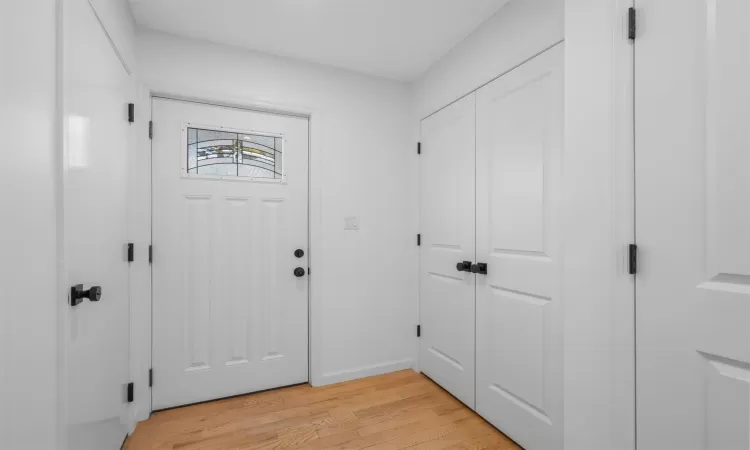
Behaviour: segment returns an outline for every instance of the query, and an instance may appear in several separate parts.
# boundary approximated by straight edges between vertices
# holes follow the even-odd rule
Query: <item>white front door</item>
[[[420,216],[421,238],[420,267],[420,320],[422,332],[420,342],[420,367],[423,372],[467,405],[474,408],[475,277],[468,267],[464,268],[456,265],[475,261],[474,207],[475,111],[474,94],[470,94],[426,119],[421,123],[420,188]]]
[[[477,274],[477,395],[476,411],[527,450],[562,448],[563,380],[562,311],[560,280],[562,257],[561,225],[563,133],[563,45],[558,45],[477,91],[477,154],[476,159],[477,263],[486,264],[486,273]]]
[[[308,150],[308,119],[165,99],[153,99],[154,135],[152,145],[153,171],[153,409],[161,409],[308,381],[308,228],[307,224]]]
[[[64,250],[67,279],[71,285],[80,285],[80,297],[68,307],[66,334],[67,426],[68,448],[79,450],[117,450],[127,434],[127,385],[129,381],[129,298],[127,248],[127,201],[129,129],[127,110],[131,81],[89,3],[85,0],[63,1],[64,44],[64,178]],[[92,286],[101,287],[101,296],[97,299]]]
[[[637,380],[637,444],[639,450],[729,450],[750,448],[750,83],[750,27],[750,3],[746,0],[635,0],[641,24],[635,41],[636,201],[636,233],[640,262],[636,280]]]

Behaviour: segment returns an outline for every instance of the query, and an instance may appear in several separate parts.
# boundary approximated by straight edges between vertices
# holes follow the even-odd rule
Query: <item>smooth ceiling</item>
[[[205,40],[351,70],[402,81],[410,81],[417,78],[459,42],[510,0],[129,0],[138,26],[181,36]]]

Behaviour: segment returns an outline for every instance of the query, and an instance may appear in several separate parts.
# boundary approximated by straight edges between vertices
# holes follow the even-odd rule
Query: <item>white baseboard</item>
[[[150,404],[148,405],[141,405],[145,407],[140,408],[136,407],[135,413],[134,413],[133,428],[134,429],[138,422],[144,421],[149,419],[151,415]]]
[[[410,358],[402,360],[394,361],[356,368],[348,369],[340,371],[324,373],[321,377],[313,381],[312,385],[316,387],[364,378],[399,371],[414,368],[414,360]]]

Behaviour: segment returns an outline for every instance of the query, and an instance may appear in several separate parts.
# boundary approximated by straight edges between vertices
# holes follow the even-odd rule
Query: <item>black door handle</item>
[[[93,286],[89,289],[84,291],[82,284],[78,284],[71,287],[70,300],[70,306],[76,306],[83,302],[84,299],[88,299],[93,302],[98,302],[100,299],[102,294],[102,290],[100,286]]]
[[[479,263],[471,265],[471,272],[477,274],[482,274],[486,275],[488,273],[487,270],[487,263]]]
[[[456,268],[459,271],[467,272],[471,272],[471,262],[469,261],[465,261],[457,263]]]
[[[303,268],[299,267],[298,267],[294,269],[294,275],[299,278],[299,277],[303,277],[305,275],[305,271]]]
[[[305,254],[303,250],[302,249],[298,249],[294,251],[294,256],[298,258],[302,258],[304,255]]]

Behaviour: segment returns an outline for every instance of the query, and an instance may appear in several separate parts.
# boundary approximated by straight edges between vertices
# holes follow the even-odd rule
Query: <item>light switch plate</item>
[[[359,218],[355,216],[353,217],[346,217],[344,218],[345,222],[345,230],[359,230]]]

